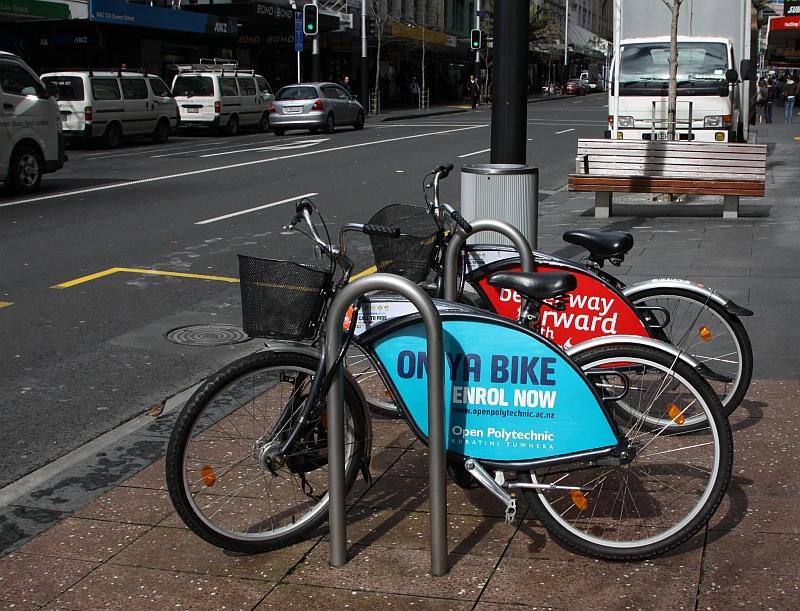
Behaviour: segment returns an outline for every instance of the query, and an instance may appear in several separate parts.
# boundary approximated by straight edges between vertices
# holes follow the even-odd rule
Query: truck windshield
[[[696,86],[697,83],[710,82],[725,82],[725,73],[728,68],[728,59],[727,46],[723,43],[694,41],[678,43],[678,71],[677,78],[679,87]],[[650,43],[625,44],[622,49],[620,76],[620,87],[649,84],[666,84],[669,79],[669,42],[654,42]]]

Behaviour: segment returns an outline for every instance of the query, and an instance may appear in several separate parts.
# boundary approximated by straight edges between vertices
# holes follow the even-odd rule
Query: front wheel
[[[731,382],[708,381],[720,398],[725,415],[730,415],[743,399],[750,385],[753,367],[753,354],[748,334],[738,317],[728,313],[722,306],[696,293],[676,288],[654,288],[630,295],[630,299],[636,307],[660,308],[667,312],[670,320],[663,330],[665,339],[677,347],[685,349],[689,355],[715,373],[728,378]],[[646,317],[651,315],[663,323],[663,315],[657,310],[643,310]]]
[[[262,115],[259,122],[258,127],[258,131],[263,133],[269,131],[270,127],[269,116],[269,112],[265,111]]]
[[[333,115],[329,114],[327,117],[326,122],[324,129],[324,133],[328,134],[332,134],[335,130],[335,124]]]
[[[365,122],[365,116],[363,111],[359,111],[356,121],[353,126],[355,130],[359,130],[363,129]]]
[[[731,429],[711,388],[689,365],[660,350],[633,344],[620,344],[586,349],[572,356],[577,365],[590,376],[601,396],[609,397],[606,403],[624,439],[627,454],[614,461],[581,461],[531,470],[519,474],[520,481],[544,485],[538,489],[524,489],[526,497],[542,522],[556,538],[583,553],[600,558],[625,560],[644,559],[663,553],[684,543],[706,524],[720,503],[730,478],[733,458]],[[660,417],[667,413],[675,426],[654,429],[642,423],[644,414]],[[681,422],[701,412],[707,426],[685,433],[680,432]],[[623,379],[628,381],[624,401],[637,407],[636,414],[617,407],[612,399],[626,390]]]
[[[328,511],[327,423],[325,401],[315,407],[306,423],[298,423],[319,359],[299,353],[258,352],[234,362],[206,381],[195,393],[179,415],[168,444],[166,460],[166,479],[172,501],[179,515],[189,528],[209,543],[228,550],[246,553],[262,552],[291,544],[305,538],[326,519]],[[369,427],[356,391],[348,380],[345,384],[345,483],[349,491],[364,460]],[[284,454],[278,450],[296,425],[303,427],[293,447]]]
[[[8,187],[13,191],[21,194],[32,192],[38,188],[42,180],[43,164],[41,153],[33,146],[22,144],[16,148],[10,161],[7,182]]]

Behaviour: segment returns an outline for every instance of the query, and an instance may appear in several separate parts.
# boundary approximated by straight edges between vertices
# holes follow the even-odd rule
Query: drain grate
[[[553,195],[553,192],[547,192],[539,191],[538,194],[538,202],[541,202]]]
[[[211,347],[236,344],[246,342],[251,338],[238,327],[232,325],[218,324],[208,324],[204,325],[188,325],[169,330],[164,336],[167,341],[175,344],[202,347]]]

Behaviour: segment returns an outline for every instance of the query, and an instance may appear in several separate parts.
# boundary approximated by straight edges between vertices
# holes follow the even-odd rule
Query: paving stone
[[[783,610],[797,609],[800,598],[800,583],[794,578],[782,575],[759,574],[757,578],[752,576],[732,575],[721,573],[705,572],[703,581],[700,585],[697,609],[712,611],[726,611],[737,608],[749,609]]]
[[[547,608],[572,609],[694,609],[699,567],[689,567],[679,570],[672,566],[660,566],[655,562],[630,564],[595,561],[591,563],[506,557],[502,560],[481,597],[481,602],[492,602],[500,604],[512,604],[523,601],[528,605]]]
[[[29,611],[38,610],[42,608],[38,605],[27,603],[21,603],[10,601],[6,601],[0,600],[0,610]]]
[[[800,565],[794,561],[794,553],[790,553],[792,561],[787,562],[787,551],[797,549],[800,542],[800,535],[776,534],[751,531],[741,528],[709,541],[704,560],[704,578],[707,582],[708,577],[721,574],[730,577],[737,576],[744,581],[756,580],[763,575],[784,575],[796,579],[800,578]]]
[[[416,512],[362,508],[357,507],[348,512],[347,519],[348,545],[378,545],[386,547],[398,547],[411,550],[429,550],[430,544],[429,526],[430,514],[426,512]],[[494,555],[498,557],[502,554],[515,532],[515,526],[506,524],[502,519],[496,518],[448,514],[448,548],[450,552],[460,554]]]
[[[471,602],[413,596],[406,596],[376,592],[369,592],[350,589],[340,589],[292,584],[279,584],[256,609],[260,610],[273,609],[358,610],[373,611],[377,609],[386,609],[444,611],[468,611],[473,607]]]
[[[760,494],[773,495],[796,495],[797,475],[800,471],[800,455],[797,451],[796,443],[800,432],[800,419],[783,420],[774,418],[769,420],[769,426],[754,426],[736,434],[734,438],[734,474],[752,481],[758,488]]]
[[[329,546],[323,542],[315,548],[306,558],[284,581],[291,583],[324,586],[429,597],[441,597],[467,602],[474,602],[485,585],[497,560],[495,557],[449,554],[450,571],[446,576],[434,577],[430,575],[430,558],[428,554],[398,548],[350,546],[350,560],[343,567],[329,567]]]
[[[157,489],[167,489],[165,478],[165,459],[162,458],[154,462],[123,482],[121,486],[132,487],[150,488]]]
[[[68,518],[25,545],[21,550],[29,554],[36,554],[88,561],[101,562],[105,561],[123,549],[151,528],[147,526],[117,523],[77,518]]]
[[[228,577],[236,577],[272,581],[278,581],[317,543],[315,538],[295,545],[265,553],[249,555],[233,553],[211,545],[187,529],[162,528],[158,527],[147,533],[112,559],[110,563],[174,571],[180,571]]]
[[[156,525],[174,510],[167,491],[142,488],[119,487],[113,489],[80,510],[74,515],[78,517],[126,523],[150,525]]]
[[[52,608],[89,609],[149,609],[160,611],[169,608],[183,608],[216,610],[223,609],[251,609],[272,589],[273,584],[263,581],[200,576],[188,573],[108,564],[101,567],[57,598],[52,604]]]
[[[0,599],[39,606],[48,603],[93,570],[98,564],[94,562],[85,562],[72,559],[49,557],[17,552],[8,555],[0,559]]]
[[[757,486],[749,486],[749,493],[738,487],[737,478],[734,478],[723,501],[709,523],[709,540],[716,536],[714,531],[745,530],[762,533],[800,535],[800,522],[797,518],[794,497],[788,495],[774,496],[759,494]]]
[[[408,448],[417,439],[404,420],[373,420],[372,425],[374,447],[393,447]]]
[[[495,603],[488,603],[480,602],[475,606],[474,611],[503,611],[524,610],[528,609],[539,610],[552,609],[552,607],[536,606],[530,606],[526,605],[505,603],[501,604]]]

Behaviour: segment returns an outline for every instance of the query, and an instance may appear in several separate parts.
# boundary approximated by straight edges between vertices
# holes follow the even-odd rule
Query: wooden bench
[[[718,195],[724,196],[723,218],[738,218],[739,196],[764,197],[767,145],[673,141],[662,141],[591,139],[579,139],[575,173],[569,175],[568,187],[570,191],[595,192],[595,218],[611,217],[613,192]]]

